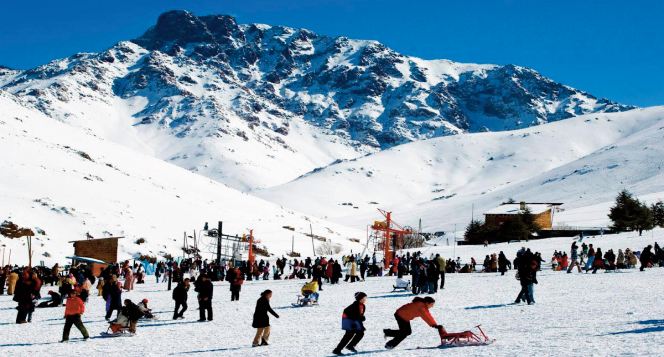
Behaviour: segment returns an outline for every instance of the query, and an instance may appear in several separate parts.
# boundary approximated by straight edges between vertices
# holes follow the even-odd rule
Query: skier
[[[428,296],[423,298],[419,297],[415,297],[412,302],[404,305],[399,308],[394,315],[399,327],[399,330],[385,329],[383,330],[385,337],[392,337],[392,339],[386,343],[385,348],[390,349],[394,348],[412,333],[410,321],[418,317],[422,318],[428,325],[439,330],[443,326],[438,325],[435,320],[431,315],[429,310],[435,305],[435,300],[431,297]]]
[[[345,348],[354,353],[357,353],[355,346],[363,339],[365,328],[362,322],[366,320],[364,315],[366,310],[365,306],[367,298],[367,295],[363,292],[357,292],[355,295],[355,301],[350,305],[344,309],[342,316],[342,329],[346,331],[340,342],[332,352],[336,355],[343,355],[342,349]]]
[[[190,282],[189,278],[185,278],[183,282],[178,283],[175,289],[173,290],[172,297],[175,302],[175,308],[174,312],[173,319],[183,318],[183,314],[187,309],[187,303],[188,293],[190,286]],[[182,310],[178,311],[181,306]]]
[[[644,271],[646,267],[647,268],[651,267],[652,265],[653,254],[651,250],[652,250],[652,245],[647,245],[649,246],[645,247],[641,254],[640,259],[641,264],[640,271]]]
[[[268,342],[270,334],[270,325],[268,312],[276,318],[280,317],[271,307],[269,301],[272,296],[272,290],[265,290],[260,294],[260,298],[257,300],[253,318],[252,327],[258,329],[252,343],[252,347],[265,346],[269,344]]]
[[[207,275],[208,274],[201,274],[198,280],[195,284],[195,290],[198,294],[199,309],[200,317],[198,321],[201,322],[206,321],[206,311],[207,313],[207,321],[212,321],[213,319],[212,305],[213,291],[213,286]]]
[[[85,305],[82,299],[76,295],[76,294],[73,290],[69,292],[69,296],[66,303],[65,314],[65,323],[63,331],[63,336],[61,342],[65,342],[69,340],[69,336],[70,330],[72,325],[75,325],[82,334],[85,340],[89,339],[89,334],[82,321],[81,317],[85,310]]]

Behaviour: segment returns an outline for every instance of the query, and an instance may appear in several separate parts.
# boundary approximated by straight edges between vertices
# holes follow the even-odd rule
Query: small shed
[[[505,203],[484,213],[485,217],[485,224],[491,226],[497,226],[512,219],[518,214],[523,213],[527,207],[533,216],[535,223],[539,226],[541,230],[550,230],[553,225],[553,221],[554,213],[562,203],[533,203],[521,202],[519,203]]]
[[[87,257],[97,259],[112,264],[118,262],[118,240],[125,237],[109,237],[107,238],[88,239],[84,240],[72,241],[74,248],[74,256]],[[91,271],[95,276],[99,276],[101,271],[109,264],[91,263]]]

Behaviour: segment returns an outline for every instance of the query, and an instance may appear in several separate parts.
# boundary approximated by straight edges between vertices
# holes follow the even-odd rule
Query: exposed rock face
[[[424,60],[400,54],[376,41],[364,41],[318,35],[308,30],[258,24],[240,25],[230,16],[197,16],[185,11],[171,11],[161,15],[156,24],[137,39],[120,43],[101,53],[79,54],[25,71],[0,68],[0,88],[13,93],[49,115],[62,120],[87,114],[71,103],[83,102],[90,107],[102,103],[111,107],[116,100],[134,101],[140,98],[148,101],[133,114],[137,126],[155,126],[178,138],[220,138],[229,136],[294,151],[286,137],[290,134],[294,118],[299,118],[332,135],[350,147],[366,150],[377,150],[415,140],[466,132],[508,130],[559,120],[586,113],[623,111],[634,108],[606,100],[552,81],[529,69],[511,65],[504,66],[464,64],[443,60]]]

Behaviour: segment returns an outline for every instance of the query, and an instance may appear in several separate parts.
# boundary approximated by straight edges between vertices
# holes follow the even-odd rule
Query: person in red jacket
[[[69,296],[66,303],[65,314],[65,323],[63,331],[63,337],[61,342],[65,342],[69,340],[69,335],[72,324],[76,326],[86,340],[90,337],[87,330],[83,324],[81,317],[85,310],[85,306],[83,300],[78,296],[74,290],[69,292]]]
[[[428,325],[438,330],[440,330],[442,326],[438,325],[435,320],[431,315],[429,311],[435,304],[435,301],[432,297],[428,296],[423,298],[419,297],[415,297],[412,302],[404,305],[399,308],[394,315],[399,327],[399,330],[385,329],[383,330],[386,338],[391,337],[393,338],[385,344],[386,349],[392,349],[404,340],[408,336],[412,333],[410,322],[412,320],[419,317],[423,319]]]

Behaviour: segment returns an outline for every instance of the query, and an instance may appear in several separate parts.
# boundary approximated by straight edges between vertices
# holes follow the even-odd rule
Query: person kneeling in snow
[[[62,341],[60,342],[65,342],[69,340],[69,335],[72,324],[76,326],[86,340],[90,337],[87,330],[83,324],[81,317],[85,310],[85,306],[83,301],[80,297],[76,295],[74,290],[69,291],[69,296],[66,303],[65,314],[65,325],[64,325]]]
[[[431,315],[429,311],[435,304],[435,301],[432,297],[428,296],[424,298],[415,297],[412,302],[404,305],[399,308],[394,315],[399,327],[399,330],[385,329],[383,331],[386,337],[392,337],[392,340],[388,341],[385,346],[388,349],[393,349],[407,337],[412,333],[410,321],[418,317],[422,318],[428,325],[439,331],[443,326],[438,325],[435,320]]]

